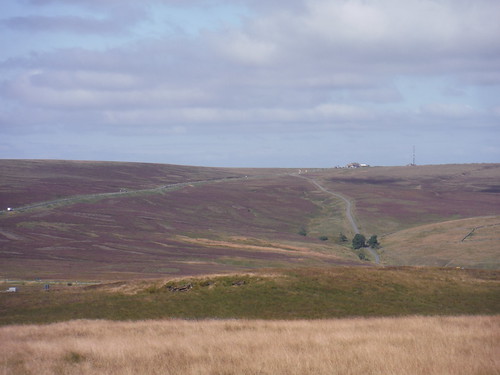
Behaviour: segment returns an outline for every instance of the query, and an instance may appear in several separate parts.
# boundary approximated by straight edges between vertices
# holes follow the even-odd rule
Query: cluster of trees
[[[364,247],[370,247],[376,249],[380,247],[380,243],[378,241],[377,235],[372,235],[367,241],[365,236],[361,234],[357,233],[352,240],[352,245],[353,249],[358,250]],[[348,242],[348,238],[342,233],[340,233],[339,237],[339,241],[343,243]]]
[[[354,250],[359,250],[358,255],[359,259],[363,260],[367,259],[367,258],[366,254],[363,248],[368,247],[372,247],[370,248],[376,249],[380,247],[380,243],[379,243],[376,235],[372,235],[367,241],[365,236],[361,234],[357,233],[354,237],[352,241],[352,246]]]
[[[364,247],[370,247],[375,249],[379,247],[380,243],[378,241],[377,235],[372,235],[367,241],[365,236],[361,234],[357,233],[354,237],[352,241],[352,245],[353,249],[357,250]]]
[[[376,249],[380,247],[380,243],[378,241],[377,235],[373,235],[367,240],[365,236],[357,232],[352,240],[352,247],[355,251],[365,247],[370,247]],[[348,242],[348,238],[341,232],[339,236],[339,241],[342,243]],[[307,231],[304,226],[297,233],[303,236],[307,236]],[[319,239],[323,241],[327,241],[329,237],[325,236],[320,236]]]

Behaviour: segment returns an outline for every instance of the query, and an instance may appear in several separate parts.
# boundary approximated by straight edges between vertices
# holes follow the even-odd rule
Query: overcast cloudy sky
[[[500,162],[500,0],[86,0],[11,0],[2,2],[0,16],[0,158],[33,158],[138,161],[213,166],[330,167],[355,161],[378,165],[404,165],[412,162],[412,149],[415,145],[417,164]]]

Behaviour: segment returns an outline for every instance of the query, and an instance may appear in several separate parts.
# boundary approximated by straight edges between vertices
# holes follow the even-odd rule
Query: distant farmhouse
[[[364,163],[360,163],[354,162],[352,163],[350,163],[346,165],[346,168],[360,168],[369,167],[369,165]]]

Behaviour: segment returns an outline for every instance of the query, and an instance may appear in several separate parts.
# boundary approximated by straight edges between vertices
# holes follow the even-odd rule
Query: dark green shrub
[[[380,245],[379,241],[378,243],[377,235],[372,235],[368,241],[367,242],[368,246],[369,246],[375,249],[379,247]]]
[[[356,250],[366,246],[366,237],[361,234],[357,233],[354,237],[352,241],[352,245],[353,249],[357,249]]]
[[[298,232],[298,234],[303,236],[307,236],[307,232],[305,228],[303,226]]]

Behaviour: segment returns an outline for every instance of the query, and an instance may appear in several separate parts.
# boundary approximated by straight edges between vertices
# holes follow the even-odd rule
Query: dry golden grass
[[[500,374],[500,316],[469,316],[465,317],[420,317],[302,321],[249,321],[245,320],[193,321],[176,320],[131,322],[77,321],[39,326],[8,326],[0,328],[0,370],[0,374],[183,374],[273,374],[302,375],[315,374],[379,374],[390,375],[413,374],[466,375]]]
[[[463,219],[421,226],[401,231],[382,238],[383,250],[382,258],[390,264],[402,264],[436,266],[460,266],[496,269],[500,267],[499,257],[500,253],[500,216],[488,216]]]
[[[274,243],[264,242],[257,239],[253,239],[242,237],[238,237],[234,236],[229,238],[227,241],[219,240],[214,240],[206,238],[193,238],[177,235],[174,239],[189,243],[200,244],[211,247],[222,247],[235,248],[245,250],[270,251],[273,252],[287,252],[294,251],[309,252],[309,248],[302,246],[302,247],[287,245],[279,243]],[[253,244],[245,243],[252,240]]]
[[[263,240],[256,238],[237,236],[230,236],[223,240],[216,240],[205,238],[192,238],[185,236],[178,235],[174,238],[180,242],[200,245],[208,247],[214,247],[234,249],[243,251],[264,252],[278,254],[292,254],[306,257],[330,259],[340,259],[345,258],[357,261],[357,257],[351,251],[346,254],[345,247],[331,243],[327,245],[309,244],[305,246],[299,242],[294,243],[289,241],[283,241],[279,242],[275,241]]]

